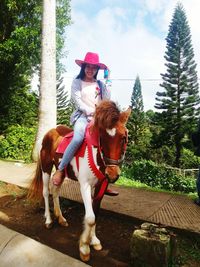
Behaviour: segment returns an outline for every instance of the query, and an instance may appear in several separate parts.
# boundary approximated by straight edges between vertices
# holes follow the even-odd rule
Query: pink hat
[[[84,64],[91,64],[96,65],[101,69],[107,69],[107,66],[104,64],[99,62],[99,55],[96,53],[90,52],[89,51],[86,55],[84,60],[83,61],[81,60],[75,60],[76,64],[78,64],[81,68],[82,64],[86,63]]]

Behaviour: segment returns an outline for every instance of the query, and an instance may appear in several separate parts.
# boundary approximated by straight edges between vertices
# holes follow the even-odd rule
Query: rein
[[[101,183],[100,189],[96,196],[94,200],[98,200],[102,198],[107,188],[108,184],[108,180],[105,175],[105,174],[100,171],[97,167],[94,161],[92,148],[92,144],[91,140],[92,138],[89,129],[87,129],[86,132],[86,139],[88,151],[88,164],[91,170]],[[120,158],[120,159],[117,160],[109,158],[104,155],[100,145],[99,142],[97,148],[100,151],[101,159],[104,164],[105,168],[107,166],[113,166],[111,165],[117,166],[121,164],[122,164],[123,161],[125,156],[125,151]],[[97,135],[97,139],[99,140],[99,135]],[[125,148],[124,152],[126,149],[126,145],[125,144]]]
[[[95,197],[94,201],[95,200],[101,200],[104,195],[108,185],[108,181],[105,176],[97,167],[94,161],[92,149],[92,145],[90,141],[91,137],[90,133],[89,132],[89,128],[86,132],[86,136],[88,152],[88,163],[91,170],[98,179],[100,180],[101,184],[100,189]],[[99,150],[99,147],[98,148]]]

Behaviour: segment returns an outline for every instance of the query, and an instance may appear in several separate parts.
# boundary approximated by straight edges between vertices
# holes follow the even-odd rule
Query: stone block
[[[134,231],[131,240],[131,266],[136,267],[167,267],[172,260],[172,255],[175,255],[174,251],[175,247],[174,245],[175,243],[174,235],[171,235],[166,229],[155,224],[145,223],[141,225],[141,228]]]

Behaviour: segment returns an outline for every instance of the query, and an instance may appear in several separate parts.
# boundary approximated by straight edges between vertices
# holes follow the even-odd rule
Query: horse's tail
[[[43,194],[42,196],[43,187],[42,172],[41,163],[40,159],[38,159],[37,166],[35,172],[35,174],[31,183],[29,187],[28,193],[27,196],[29,200],[33,201],[37,201],[41,202],[42,200]]]

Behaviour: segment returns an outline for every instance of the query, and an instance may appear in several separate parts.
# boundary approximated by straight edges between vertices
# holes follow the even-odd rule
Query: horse
[[[79,181],[81,194],[85,209],[84,224],[83,230],[79,242],[79,251],[81,260],[85,262],[90,260],[90,245],[96,250],[101,250],[102,246],[100,241],[97,237],[95,232],[97,215],[100,208],[100,204],[109,183],[113,183],[119,178],[121,165],[124,159],[128,137],[128,133],[126,125],[131,112],[130,107],[125,111],[120,111],[116,103],[112,101],[104,100],[96,107],[92,124],[89,124],[85,134],[85,139],[81,149],[83,152],[78,158],[77,153],[65,170],[68,177]],[[39,195],[44,198],[45,210],[44,215],[46,219],[45,224],[48,229],[52,226],[52,219],[50,214],[49,201],[49,186],[51,174],[53,166],[57,169],[59,164],[59,160],[62,155],[57,150],[61,142],[65,138],[66,134],[73,134],[72,129],[62,125],[60,125],[46,133],[43,139],[35,174],[29,189],[29,197],[32,198]],[[58,220],[59,224],[63,226],[69,226],[61,211],[59,201],[59,194],[60,186],[56,186],[52,185],[52,191],[54,207],[54,214]]]

